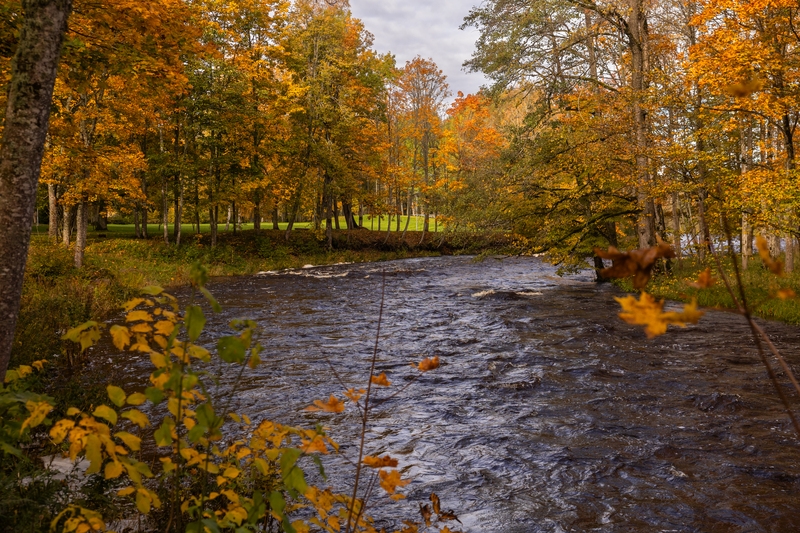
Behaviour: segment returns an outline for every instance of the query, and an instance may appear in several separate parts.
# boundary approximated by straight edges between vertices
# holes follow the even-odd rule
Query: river
[[[380,391],[384,396],[408,382],[416,373],[408,363],[437,355],[442,365],[375,409],[367,437],[369,454],[389,453],[400,460],[404,476],[414,480],[405,489],[409,501],[397,505],[378,498],[373,515],[418,517],[417,505],[434,492],[459,516],[465,532],[772,532],[800,531],[800,446],[760,362],[741,318],[728,312],[709,312],[699,324],[648,341],[641,330],[620,321],[613,287],[594,284],[590,273],[559,278],[552,267],[534,258],[487,259],[479,263],[465,256],[311,268],[214,281],[209,287],[225,309],[206,327],[213,336],[225,333],[227,321],[235,317],[254,318],[263,329],[264,364],[247,376],[234,395],[238,410],[258,420],[266,418],[307,427],[322,421],[342,445],[342,454],[353,457],[359,419],[353,409],[337,415],[303,412],[312,400],[342,393],[331,367],[348,387],[364,386],[376,330],[382,282],[385,278],[385,306],[378,355],[378,373],[385,372],[394,386]],[[796,369],[800,363],[798,328],[770,322],[764,325]],[[332,480],[341,490],[352,477],[352,467],[333,456],[325,461]],[[231,394],[231,385],[223,373],[222,394]]]

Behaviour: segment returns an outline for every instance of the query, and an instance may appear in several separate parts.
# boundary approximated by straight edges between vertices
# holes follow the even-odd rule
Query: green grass
[[[103,234],[116,237],[135,237],[135,226],[131,224],[109,224],[107,230],[96,231],[90,227],[89,234]],[[363,228],[377,232],[380,218],[380,230],[386,232],[388,217],[372,217],[368,215],[363,217]],[[422,230],[425,218],[421,216],[401,216],[400,232],[405,228],[406,222],[410,217],[408,231],[413,232]],[[157,237],[163,235],[161,224],[148,224],[148,236]],[[196,228],[193,224],[181,224],[182,238],[195,234]],[[442,224],[436,224],[432,217],[429,223],[429,232],[441,232],[445,229]],[[33,227],[34,235],[46,235],[48,231],[47,225],[40,224]],[[294,224],[293,229],[306,230],[313,228],[313,222],[299,222]],[[224,222],[218,225],[218,233],[233,233],[233,227],[232,223],[227,230]],[[200,224],[200,234],[211,234],[210,224]],[[253,223],[243,223],[237,231],[254,229]],[[272,222],[264,222],[261,226],[262,230],[273,230]],[[346,222],[344,217],[339,217],[341,231],[346,229]],[[396,217],[392,217],[391,228],[392,233],[396,231]],[[286,230],[289,224],[282,221],[279,225],[279,229]],[[170,222],[169,227],[169,234],[171,240],[174,226]],[[321,228],[325,228],[324,220]]]
[[[676,261],[672,262],[672,273],[655,275],[651,280],[645,290],[655,297],[687,302],[696,297],[700,306],[708,308],[735,309],[735,304],[712,259],[702,264],[696,257],[682,259],[680,266]],[[763,318],[777,320],[791,324],[800,324],[800,300],[795,298],[783,300],[776,296],[778,289],[790,288],[800,295],[800,271],[779,278],[766,269],[758,258],[752,258],[748,269],[741,274],[742,282],[749,305],[755,315]],[[713,276],[717,281],[711,288],[699,289],[689,285],[698,279],[699,274],[708,267],[712,269]],[[730,258],[722,261],[724,271],[737,298],[739,298],[739,291]],[[635,292],[629,280],[621,280],[617,284],[626,291]]]

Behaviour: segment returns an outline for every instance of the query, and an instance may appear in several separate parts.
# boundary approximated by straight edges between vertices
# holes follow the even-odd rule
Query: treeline
[[[529,237],[535,250],[547,251],[566,267],[582,265],[595,246],[621,245],[644,247],[655,245],[658,236],[673,243],[680,253],[706,254],[709,243],[723,243],[730,231],[745,264],[752,253],[754,231],[767,237],[775,253],[785,252],[787,269],[792,269],[797,253],[799,195],[795,135],[800,109],[799,4],[786,0],[672,0],[653,2],[642,0],[490,0],[473,9],[464,24],[480,30],[477,50],[467,66],[492,78],[494,95],[503,103],[496,114],[509,133],[509,147],[502,153],[502,172],[491,171],[486,174],[483,211]]]
[[[461,96],[447,116],[444,106],[450,94],[445,77],[432,60],[417,57],[398,69],[393,56],[372,50],[372,38],[361,22],[351,16],[347,2],[260,0],[244,0],[235,2],[166,0],[156,2],[75,0],[57,80],[41,178],[40,207],[49,214],[50,234],[68,245],[75,234],[75,264],[82,264],[89,220],[101,227],[110,214],[134,223],[137,236],[148,238],[148,222],[161,224],[164,241],[181,244],[181,223],[210,224],[212,247],[220,222],[252,222],[258,230],[264,220],[274,228],[284,222],[287,239],[296,221],[310,221],[332,241],[331,230],[343,215],[347,228],[359,228],[363,215],[386,216],[401,231],[401,215],[424,215],[423,231],[461,182],[461,174],[476,166],[475,151],[496,153],[501,139],[490,123],[486,99]],[[1,75],[7,80],[22,18],[19,0],[0,7]]]

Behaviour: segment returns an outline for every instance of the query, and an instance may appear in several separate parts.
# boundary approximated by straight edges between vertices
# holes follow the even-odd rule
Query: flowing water
[[[396,456],[411,483],[406,489],[409,502],[397,504],[378,498],[371,512],[378,516],[417,515],[417,504],[434,492],[459,515],[465,532],[695,531],[716,532],[800,531],[800,447],[739,316],[710,311],[698,325],[647,341],[640,329],[620,322],[613,287],[595,285],[590,274],[559,278],[551,267],[534,258],[488,259],[479,263],[463,257],[409,259],[391,263],[322,267],[217,281],[209,287],[224,307],[223,315],[209,320],[208,330],[214,335],[226,334],[226,322],[235,317],[254,318],[263,329],[264,363],[233,391],[229,376],[222,375],[221,391],[235,400],[239,413],[307,427],[322,421],[342,444],[342,454],[353,457],[359,424],[355,410],[336,415],[303,412],[312,400],[341,394],[340,378],[348,387],[364,386],[377,327],[382,281],[385,268],[385,305],[378,354],[378,373],[385,371],[394,386],[378,391],[385,396],[418,374],[408,363],[437,355],[442,367],[421,377],[405,391],[376,407],[367,434],[368,453]],[[800,330],[769,322],[765,326],[797,370]],[[326,460],[331,480],[344,489],[353,467],[333,456]]]

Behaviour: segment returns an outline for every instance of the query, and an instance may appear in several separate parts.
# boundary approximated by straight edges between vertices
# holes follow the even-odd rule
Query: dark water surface
[[[355,410],[332,416],[301,412],[312,400],[342,393],[329,365],[333,366],[348,386],[364,386],[377,323],[383,268],[387,272],[385,309],[377,372],[386,372],[395,390],[416,374],[408,363],[438,354],[443,365],[376,409],[368,434],[370,454],[388,453],[400,459],[405,476],[414,480],[406,489],[409,504],[378,503],[374,515],[416,514],[417,503],[434,490],[471,532],[691,531],[718,532],[800,532],[800,448],[739,316],[708,312],[699,326],[676,330],[649,342],[640,329],[621,323],[612,287],[595,285],[588,274],[559,279],[552,268],[533,258],[489,259],[480,263],[461,257],[404,260],[390,263],[325,267],[217,281],[209,287],[226,311],[208,322],[211,333],[224,334],[227,321],[235,317],[255,318],[264,329],[265,364],[248,375],[234,397],[240,413],[308,427],[320,421],[330,426],[344,453],[353,456],[358,422]],[[765,326],[797,370],[800,330],[770,322]],[[331,456],[328,469],[334,482],[352,478],[349,465]]]

